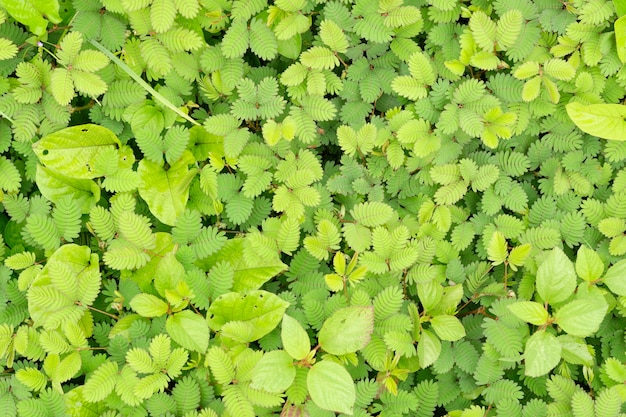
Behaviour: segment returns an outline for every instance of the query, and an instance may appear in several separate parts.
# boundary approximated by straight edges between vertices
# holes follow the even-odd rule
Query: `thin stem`
[[[95,47],[107,56],[112,61],[116,64],[134,80],[155,98],[168,108],[194,125],[201,125],[196,121],[182,111],[154,89],[136,73],[116,56],[98,42],[92,39],[87,40]]]
[[[117,320],[119,319],[119,316],[109,313],[91,306],[85,305],[78,301],[75,303],[77,304],[75,305],[87,307],[86,308],[91,310],[105,315]]]
[[[13,125],[15,124],[14,120],[4,113],[5,112],[0,111],[0,116],[1,116],[7,120]]]

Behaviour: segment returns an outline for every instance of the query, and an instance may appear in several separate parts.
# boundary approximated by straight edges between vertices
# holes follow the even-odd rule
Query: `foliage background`
[[[2,236],[0,278],[0,414],[8,416],[334,416],[536,416],[615,417],[624,415],[626,398],[626,141],[601,139],[578,129],[567,113],[595,104],[620,104],[626,92],[624,3],[601,0],[274,0],[3,0],[0,4],[0,178]]]

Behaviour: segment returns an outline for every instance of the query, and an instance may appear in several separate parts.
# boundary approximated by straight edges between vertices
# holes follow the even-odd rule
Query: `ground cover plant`
[[[626,3],[598,0],[26,0],[0,1],[0,299],[0,415],[31,417],[86,416],[282,417],[381,416],[617,417],[626,415],[626,106]]]

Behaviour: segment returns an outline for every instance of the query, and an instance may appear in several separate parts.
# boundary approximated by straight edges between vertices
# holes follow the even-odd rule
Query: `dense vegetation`
[[[1,0],[0,5],[0,357],[0,416],[46,417],[73,416],[295,417],[366,416],[539,417],[617,417],[626,415],[626,115],[621,103],[626,93],[626,8],[624,1],[571,0]]]

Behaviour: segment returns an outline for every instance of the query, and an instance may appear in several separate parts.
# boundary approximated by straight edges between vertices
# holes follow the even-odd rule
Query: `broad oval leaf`
[[[162,315],[167,312],[169,307],[167,303],[161,299],[151,294],[142,293],[135,296],[130,302],[130,307],[140,315],[144,317],[157,317]]]
[[[301,360],[305,358],[311,349],[309,337],[307,333],[300,323],[295,319],[285,314],[282,320],[281,338],[285,351],[293,358],[297,360]]]
[[[421,368],[425,368],[431,365],[439,358],[442,349],[440,340],[436,335],[427,330],[422,330],[418,341],[417,352],[419,364]]]
[[[190,152],[186,151],[181,158],[167,169],[146,159],[140,161],[137,171],[140,177],[139,194],[147,203],[151,213],[158,219],[165,224],[173,226],[185,209],[189,195],[189,187],[197,171],[196,167],[189,170],[188,165],[195,161]]]
[[[307,375],[307,387],[312,400],[319,407],[323,409],[352,415],[354,404],[356,400],[356,390],[352,378],[346,369],[342,366],[334,362],[328,361],[322,361],[315,364],[310,370]]]
[[[620,260],[608,269],[602,280],[602,281],[614,294],[622,296],[626,296],[626,260]]]
[[[551,304],[558,303],[564,301],[572,295],[576,287],[576,273],[573,264],[561,249],[554,248],[538,269],[536,279],[536,285],[537,291],[543,300]]]
[[[578,102],[571,102],[566,105],[567,113],[573,122],[584,132],[601,138],[622,141],[626,140],[626,106],[618,104],[596,104],[584,105]]]
[[[80,179],[91,179],[105,175],[105,172],[98,169],[98,164],[94,163],[101,154],[120,147],[121,143],[115,134],[107,128],[93,124],[86,124],[66,128],[48,135],[44,137],[33,145],[33,150],[43,165],[52,170],[69,178]]]
[[[540,303],[529,301],[519,301],[512,304],[508,305],[509,310],[517,317],[526,322],[539,326],[544,325],[548,321],[549,315],[547,310]]]
[[[433,329],[439,338],[443,340],[454,341],[461,339],[466,335],[465,328],[457,317],[449,315],[440,315],[432,318],[431,323]]]
[[[255,367],[252,372],[252,378],[251,387],[273,393],[279,393],[283,392],[289,388],[293,382],[296,375],[296,369],[293,363],[293,359],[287,352],[280,350],[275,350],[264,354]]]
[[[327,352],[334,355],[344,355],[362,349],[368,344],[374,328],[374,308],[370,306],[361,307],[355,306],[341,309],[337,311],[325,321],[319,332],[318,339],[320,346]]]
[[[211,305],[209,309],[208,323],[212,330],[216,331],[220,331],[225,324],[235,321],[246,322],[252,324],[252,332],[249,336],[249,342],[259,339],[274,329],[281,320],[285,311],[290,304],[273,294],[262,290],[255,290],[244,294],[233,292],[224,294],[218,297]]]
[[[535,333],[527,340],[524,353],[525,359],[525,375],[532,377],[538,377],[546,374],[556,366],[557,366],[561,358],[561,352],[562,348],[560,343],[554,335],[543,330],[540,330]]]
[[[605,297],[599,296],[589,296],[571,301],[559,309],[555,314],[555,322],[566,332],[571,335],[581,337],[587,337],[598,331],[600,324],[604,318],[604,316],[608,309],[608,305],[604,298]]]
[[[209,328],[205,319],[189,310],[184,310],[169,316],[165,325],[167,332],[176,343],[187,349],[201,353],[207,352],[209,338]]]

